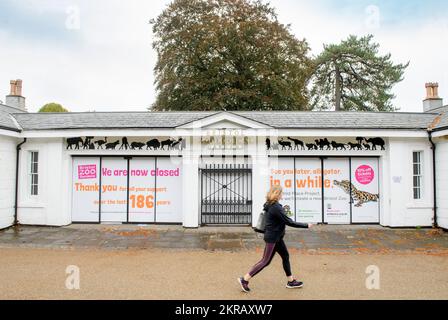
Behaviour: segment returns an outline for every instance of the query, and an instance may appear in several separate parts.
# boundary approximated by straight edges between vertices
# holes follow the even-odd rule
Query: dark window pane
[[[413,174],[415,175],[419,174],[419,166],[418,164],[414,164],[413,167]]]
[[[30,171],[31,175],[30,180],[30,189],[31,195],[38,195],[38,152],[31,152],[31,156]]]

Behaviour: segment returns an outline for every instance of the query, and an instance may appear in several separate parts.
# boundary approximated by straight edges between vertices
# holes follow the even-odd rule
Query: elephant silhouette
[[[74,137],[72,138],[67,138],[67,145],[66,149],[68,150],[69,149],[73,150],[73,146],[75,146],[75,150],[80,149],[80,145],[83,145],[83,141],[81,137]]]
[[[372,146],[371,150],[377,150],[376,146],[377,147],[378,146],[382,149],[380,150],[385,150],[385,142],[382,138],[378,138],[378,137],[376,138],[369,138],[364,140],[367,142],[372,144]]]

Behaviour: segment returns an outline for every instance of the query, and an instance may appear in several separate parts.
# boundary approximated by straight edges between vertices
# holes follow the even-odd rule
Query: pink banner
[[[93,179],[97,177],[97,166],[94,164],[90,165],[79,165],[78,168],[78,178],[81,179]]]
[[[367,165],[361,165],[356,169],[355,174],[356,179],[359,183],[364,185],[368,184],[372,182],[374,178],[374,172],[373,168]]]

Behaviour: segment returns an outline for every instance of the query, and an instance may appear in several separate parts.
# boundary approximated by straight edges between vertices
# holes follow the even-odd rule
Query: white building
[[[448,229],[448,106],[443,107],[435,84],[428,84],[423,113],[325,112],[137,112],[27,113],[21,91],[21,81],[11,81],[11,93],[0,108],[0,228],[8,227],[16,221],[21,224],[63,226],[73,223],[177,223],[189,228],[207,224],[255,224],[270,184],[281,184],[284,188],[283,204],[296,221],[336,224],[369,223],[392,227],[433,225],[435,215],[439,226]]]

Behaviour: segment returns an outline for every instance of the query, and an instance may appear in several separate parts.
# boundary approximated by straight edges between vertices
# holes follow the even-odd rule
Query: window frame
[[[28,183],[28,193],[31,197],[35,197],[39,195],[39,152],[34,150],[30,150],[32,151],[29,151]]]
[[[420,150],[412,151],[412,199],[417,201],[424,200],[424,182],[423,165],[424,151]],[[417,159],[415,158],[418,154]]]

